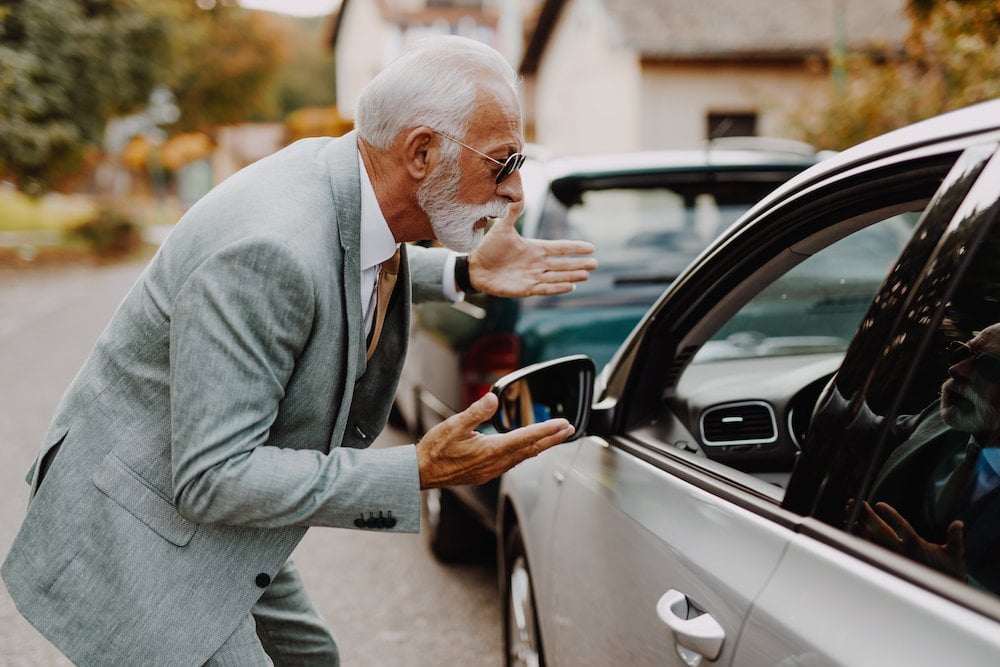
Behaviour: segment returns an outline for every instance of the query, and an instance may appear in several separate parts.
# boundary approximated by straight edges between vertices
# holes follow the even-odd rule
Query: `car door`
[[[953,145],[946,148],[926,147],[833,174],[742,225],[670,290],[619,355],[603,401],[616,405],[614,435],[582,438],[571,471],[565,476],[551,538],[552,570],[545,593],[551,601],[551,618],[545,619],[546,652],[558,664],[696,664],[702,658],[725,664],[776,664],[778,653],[761,650],[772,620],[755,605],[800,546],[802,526],[810,522],[800,505],[782,506],[783,491],[803,443],[812,405],[838,366],[856,328],[870,325],[864,318],[884,278],[901,269],[894,259],[900,247],[859,258],[857,238],[899,238],[890,232],[901,226],[919,237],[944,233],[938,220],[954,214],[956,192],[966,192],[992,147],[965,152]],[[907,222],[907,215],[926,210],[919,227]],[[808,606],[812,598],[803,596],[782,611]],[[743,628],[753,609],[752,639]],[[783,620],[794,627],[794,614]]]
[[[944,228],[943,233],[915,239],[900,263],[900,268],[883,289],[845,359],[842,370],[821,399],[802,458],[785,499],[786,508],[808,515],[752,609],[733,663],[737,665],[816,664],[994,665],[1000,663],[1000,507],[996,474],[984,453],[1000,448],[1000,436],[990,424],[1000,410],[1000,361],[993,362],[994,373],[979,377],[976,365],[950,364],[943,354],[948,345],[963,344],[1000,320],[1000,157],[989,143],[968,153],[964,171],[956,170],[951,195],[962,202],[950,218],[951,207],[942,207],[940,219],[925,221],[925,229]],[[972,450],[977,452],[981,475],[970,472],[964,491],[945,501],[946,492]],[[957,403],[947,395],[956,390],[964,395]]]

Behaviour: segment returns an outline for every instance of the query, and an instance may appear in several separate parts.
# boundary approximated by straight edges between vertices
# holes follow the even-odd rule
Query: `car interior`
[[[849,344],[876,293],[910,237],[925,202],[908,202],[833,225],[783,250],[763,267],[728,293],[681,341],[683,370],[675,380],[665,382],[664,403],[670,418],[658,420],[656,440],[741,471],[780,489],[785,487],[805,437],[816,402],[840,365]]]

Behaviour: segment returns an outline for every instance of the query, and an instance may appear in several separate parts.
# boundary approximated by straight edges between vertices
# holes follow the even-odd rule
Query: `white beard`
[[[507,215],[509,204],[503,200],[498,200],[485,204],[465,204],[459,201],[457,197],[461,175],[458,169],[458,159],[441,162],[418,189],[417,196],[418,203],[428,219],[437,240],[446,247],[456,252],[465,253],[471,252],[482,240],[486,228],[475,229],[475,223],[484,218],[499,218]]]
[[[948,426],[960,432],[973,433],[981,433],[996,430],[998,420],[997,407],[992,405],[978,393],[966,387],[958,387],[953,379],[949,379],[942,387],[942,393],[940,401],[940,413],[943,420]],[[949,397],[949,393],[961,395],[968,403]]]

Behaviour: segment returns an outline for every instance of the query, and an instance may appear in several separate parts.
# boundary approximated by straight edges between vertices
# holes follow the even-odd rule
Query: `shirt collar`
[[[360,172],[361,198],[361,228],[360,265],[362,270],[373,268],[391,257],[395,252],[398,245],[381,210],[361,155],[359,150],[358,157]]]

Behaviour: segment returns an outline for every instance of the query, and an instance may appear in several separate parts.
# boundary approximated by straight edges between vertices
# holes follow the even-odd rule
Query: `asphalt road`
[[[293,555],[314,601],[333,629],[345,667],[396,665],[502,665],[501,615],[493,564],[442,567],[430,556],[422,535],[392,535],[318,527],[310,531]],[[23,516],[27,497],[23,476],[34,457],[56,405],[114,309],[142,269],[142,262],[100,267],[17,270],[0,268],[0,529],[0,555],[7,552]],[[18,614],[4,587],[0,585],[0,667],[67,666],[71,664]],[[383,447],[406,442],[406,435],[389,430],[375,444]]]

